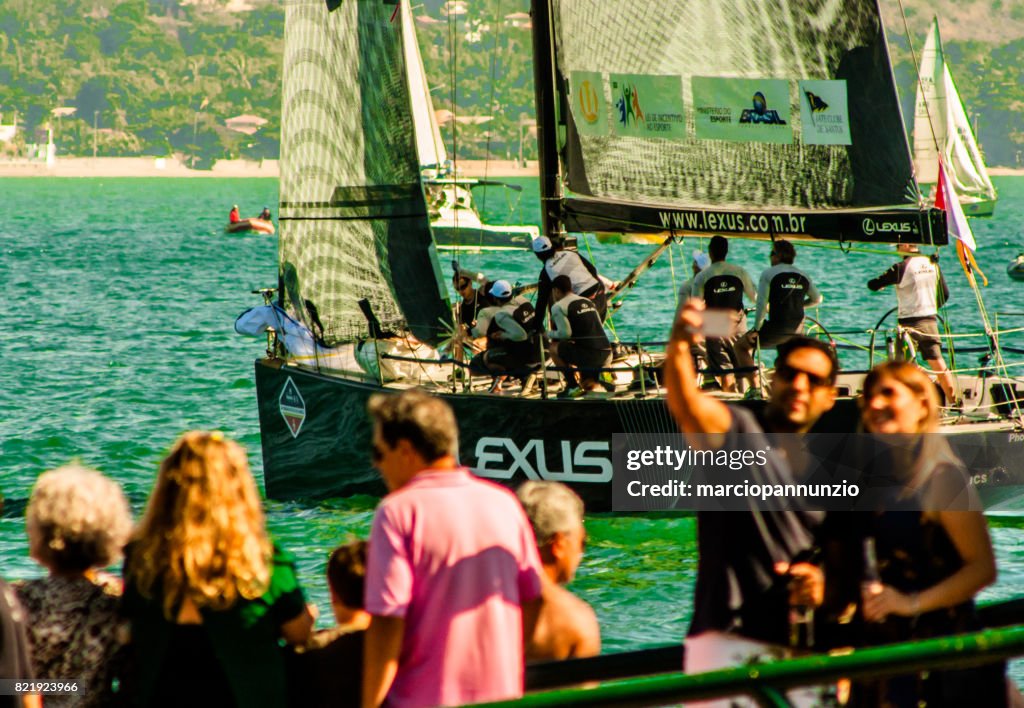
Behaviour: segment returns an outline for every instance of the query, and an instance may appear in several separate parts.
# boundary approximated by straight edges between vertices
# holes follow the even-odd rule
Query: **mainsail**
[[[366,298],[385,329],[409,331],[424,341],[435,341],[451,312],[432,240],[420,178],[402,41],[402,23],[391,19],[393,8],[377,0],[346,0],[329,10],[323,0],[290,0],[286,5],[286,39],[283,70],[280,203],[280,301],[329,346],[352,341],[367,334],[367,323],[358,301]]]
[[[947,177],[951,179],[965,209],[975,215],[992,214],[997,194],[989,176],[964,107],[944,57],[937,19],[933,19],[932,26],[922,51],[915,105],[914,137],[914,161],[917,178],[922,185],[937,184],[940,153],[947,168]]]
[[[814,0],[742,0],[724,3],[665,0],[657,2],[607,2],[603,0],[535,0],[534,22],[548,22],[552,39],[537,46],[538,62],[547,50],[554,91],[552,116],[560,125],[546,135],[557,144],[567,195],[560,216],[568,230],[710,232],[755,236],[781,235],[859,241],[903,241],[946,242],[942,216],[921,206],[876,0],[824,3]]]

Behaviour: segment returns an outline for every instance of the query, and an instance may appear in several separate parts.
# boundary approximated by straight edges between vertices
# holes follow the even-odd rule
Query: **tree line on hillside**
[[[275,158],[279,152],[284,12],[279,2],[260,0],[250,12],[227,12],[223,1],[208,0],[182,5],[179,0],[68,0],[59,4],[6,0],[0,6],[0,123],[10,124],[15,115],[21,131],[15,143],[0,144],[0,155],[23,155],[25,142],[45,141],[45,128],[52,128],[59,154],[118,156],[179,154],[202,168],[218,158]],[[443,20],[417,27],[435,108],[449,110],[456,118],[441,129],[450,149],[461,159],[536,157],[532,129],[534,106],[530,30],[506,17],[529,11],[529,0],[474,0],[457,19],[442,16],[443,0],[429,0],[415,12]],[[1024,135],[1018,116],[1024,103],[1024,38],[997,45],[975,42],[945,44],[947,57],[969,112],[978,116],[979,137],[990,164],[1020,166]],[[894,66],[907,120],[912,118],[916,77],[906,37],[890,34]],[[268,121],[252,136],[228,129],[223,121],[239,114],[254,114]]]
[[[5,0],[0,6],[0,122],[8,124],[16,118],[20,131],[16,143],[0,146],[9,156],[23,153],[25,143],[44,141],[46,128],[51,128],[59,154],[117,156],[182,154],[202,165],[220,157],[276,157],[279,150],[283,10],[278,3],[265,3],[246,13],[233,14],[208,3],[182,6],[175,0],[67,0],[62,3],[40,3],[29,0]],[[248,112],[269,121],[253,136],[227,129],[224,119]]]

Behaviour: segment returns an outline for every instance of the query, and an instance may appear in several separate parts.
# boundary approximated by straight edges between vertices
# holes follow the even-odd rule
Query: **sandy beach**
[[[278,160],[219,160],[208,170],[191,169],[177,158],[132,157],[58,157],[51,165],[41,161],[17,160],[0,162],[0,177],[136,177],[241,178],[279,178]],[[457,168],[460,174],[469,177],[532,177],[538,174],[537,161],[529,161],[525,167],[516,162],[508,160],[474,161],[458,161]]]
[[[61,157],[48,166],[45,162],[24,160],[0,162],[0,177],[164,177],[279,178],[278,160],[218,160],[210,170],[191,169],[176,158],[132,157],[121,158],[107,157]],[[456,163],[456,168],[462,176],[482,178],[523,177],[536,177],[539,172],[537,161],[527,161],[524,165],[514,160],[461,160]],[[1024,168],[990,167],[988,172],[993,176],[1024,176]]]
[[[0,162],[0,177],[152,177],[260,177],[275,178],[279,176],[277,160],[252,161],[248,160],[218,160],[210,170],[193,170],[175,158],[133,157],[59,157],[51,164],[41,161],[18,160]]]

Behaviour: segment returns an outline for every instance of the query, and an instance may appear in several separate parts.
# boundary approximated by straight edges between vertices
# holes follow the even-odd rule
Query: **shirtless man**
[[[586,537],[583,521],[583,501],[563,483],[545,481],[528,481],[518,488],[517,495],[534,530],[544,572],[541,585],[541,607],[534,636],[526,644],[526,657],[528,661],[551,660],[594,656],[600,653],[600,632],[596,615],[591,607],[562,586],[572,580],[582,558]]]

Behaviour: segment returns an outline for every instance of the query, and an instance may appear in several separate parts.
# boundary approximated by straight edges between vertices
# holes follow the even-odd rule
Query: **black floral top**
[[[78,695],[55,695],[46,697],[46,706],[101,706],[110,704],[114,698],[111,685],[123,662],[123,642],[128,638],[127,625],[119,616],[119,588],[111,584],[96,584],[85,578],[69,579],[52,576],[16,584],[16,592],[29,616],[29,640],[36,677],[47,680],[79,679]]]

